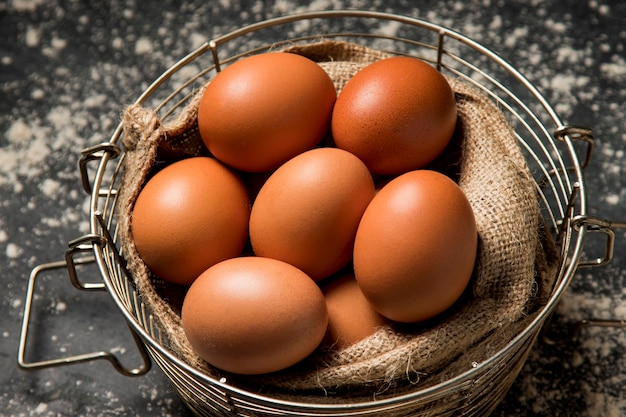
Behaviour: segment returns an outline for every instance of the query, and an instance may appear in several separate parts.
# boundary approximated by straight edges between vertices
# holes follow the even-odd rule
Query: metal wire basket
[[[560,263],[551,297],[534,320],[507,345],[487,360],[447,381],[400,396],[369,402],[330,404],[279,400],[239,389],[222,380],[212,378],[187,365],[168,349],[168,341],[134,287],[119,249],[117,225],[117,198],[124,152],[120,145],[123,125],[118,126],[109,141],[84,149],[80,163],[83,187],[90,196],[90,233],[71,242],[64,261],[39,266],[33,270],[28,285],[18,359],[21,368],[32,369],[98,359],[107,359],[124,375],[141,375],[148,371],[152,360],[162,369],[189,408],[198,415],[243,416],[333,416],[366,415],[389,416],[412,415],[488,415],[506,394],[514,377],[519,373],[541,329],[555,309],[577,268],[604,264],[610,261],[613,253],[614,228],[626,226],[588,215],[583,170],[589,162],[593,147],[593,138],[590,128],[566,126],[537,89],[519,72],[495,53],[456,31],[419,19],[384,13],[360,11],[318,11],[285,16],[256,23],[208,41],[173,65],[147,88],[136,102],[157,111],[162,121],[172,117],[189,102],[195,90],[203,85],[223,67],[243,56],[289,45],[321,39],[347,40],[394,54],[414,55],[431,63],[444,74],[461,78],[493,99],[510,121],[534,177],[543,215],[560,249]],[[129,370],[111,352],[100,352],[38,362],[27,362],[25,358],[30,313],[36,277],[46,269],[67,267],[72,284],[83,290],[106,290],[127,321],[142,353],[143,365]],[[606,234],[606,253],[598,259],[582,259],[585,237],[590,231]],[[76,266],[85,262],[95,262],[102,276],[102,283],[86,284],[79,279]],[[394,25],[394,36],[385,35],[387,25]],[[624,325],[615,319],[600,325]]]

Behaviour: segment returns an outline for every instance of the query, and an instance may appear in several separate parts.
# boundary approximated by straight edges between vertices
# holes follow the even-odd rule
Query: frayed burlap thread
[[[223,377],[246,388],[288,399],[336,402],[370,400],[372,396],[402,392],[436,383],[464,372],[506,345],[536,315],[536,308],[549,297],[557,258],[545,254],[553,249],[541,219],[534,183],[510,125],[495,104],[478,90],[456,79],[448,79],[456,95],[458,112],[458,160],[447,161],[457,170],[458,182],[474,209],[479,235],[479,247],[475,272],[466,295],[455,307],[441,317],[429,323],[406,327],[386,326],[370,337],[342,350],[321,349],[300,365],[276,374],[250,377],[225,374],[201,360],[192,350],[182,330],[178,305],[167,296],[167,287],[148,271],[134,248],[131,230],[133,204],[144,182],[162,161],[192,156],[203,153],[197,132],[197,98],[189,104],[179,119],[170,125],[163,125],[154,114],[138,106],[129,106],[124,115],[124,135],[125,157],[120,199],[120,235],[123,252],[142,298],[162,328],[169,348],[184,361],[209,375]],[[390,55],[350,43],[323,42],[289,47],[288,52],[305,55],[319,63],[333,79],[338,93],[353,75],[366,65]],[[186,145],[181,152],[177,144],[181,137]]]

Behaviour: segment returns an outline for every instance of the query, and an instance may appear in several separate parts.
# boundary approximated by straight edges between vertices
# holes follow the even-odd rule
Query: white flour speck
[[[54,228],[61,227],[63,223],[58,219],[57,218],[53,218],[47,217],[49,218],[43,218],[40,222],[50,228]]]
[[[502,17],[498,15],[495,15],[493,19],[489,25],[489,29],[493,30],[497,30],[501,28],[502,26]]]
[[[58,106],[52,109],[47,115],[46,119],[53,124],[56,130],[61,130],[65,126],[66,126],[68,122],[72,120],[72,115],[70,109],[66,106]]]
[[[574,75],[560,74],[555,76],[552,80],[550,84],[551,89],[562,93],[566,93],[570,92],[572,87],[576,84],[576,79]]]
[[[25,37],[25,42],[27,47],[33,48],[37,47],[39,44],[41,35],[39,30],[38,29],[33,27],[29,27],[26,32]]]
[[[153,49],[151,41],[147,38],[145,37],[141,37],[136,41],[135,48],[135,53],[139,55],[143,55],[151,53]]]
[[[52,48],[58,51],[63,49],[66,47],[67,43],[68,42],[64,39],[59,38],[57,37],[53,37],[51,41]]]
[[[6,137],[10,142],[15,144],[29,140],[32,135],[30,128],[30,126],[21,118],[14,121],[11,125],[6,133]]]
[[[562,45],[557,51],[557,56],[556,61],[560,63],[573,63],[577,61],[580,57],[581,53],[573,48],[569,45]]]
[[[612,62],[600,64],[600,68],[601,72],[606,76],[613,78],[620,79],[626,76],[626,61],[624,58],[613,55]]]
[[[47,0],[14,0],[10,3],[12,8],[18,11],[27,11],[31,12],[35,10],[39,6],[46,3]]]
[[[38,100],[42,99],[45,95],[45,93],[43,90],[38,88],[39,89],[34,89],[31,93],[31,98]]]
[[[112,47],[117,50],[122,50],[124,47],[124,41],[122,38],[118,37],[117,37],[112,40]]]
[[[615,194],[608,194],[610,195],[606,195],[605,200],[607,204],[614,206],[618,205],[619,201],[619,195]]]
[[[555,21],[551,19],[550,19],[546,21],[546,27],[551,30],[557,33],[561,34],[565,32],[566,32],[566,25],[562,22]]]
[[[394,21],[390,21],[380,26],[381,33],[388,36],[396,36],[399,28],[403,25],[399,22]]]
[[[606,16],[610,15],[610,7],[607,5],[601,5],[598,7],[598,11],[600,15]]]
[[[620,304],[616,306],[614,310],[616,318],[617,317],[626,317],[626,300],[622,300]]]
[[[588,406],[587,415],[592,416],[618,417],[623,415],[619,408],[618,404],[616,402],[615,398],[605,394],[594,392],[591,389],[587,384],[583,384],[583,393]]]
[[[87,97],[84,101],[83,105],[84,103],[85,108],[94,108],[101,107],[106,102],[107,98],[107,96],[103,94],[97,94]]]
[[[505,47],[513,48],[516,44],[518,39],[521,38],[526,37],[528,34],[528,28],[524,27],[520,27],[515,29],[514,29],[512,33],[508,36],[505,38],[504,43]]]
[[[190,34],[189,39],[190,49],[194,49],[198,47],[203,44],[206,40],[206,35],[201,33],[193,32],[195,33]]]
[[[23,249],[18,245],[14,243],[8,243],[6,249],[6,255],[8,258],[15,259],[22,255],[23,251]]]
[[[49,406],[45,403],[39,403],[37,407],[34,410],[34,412],[38,414],[42,414],[47,411],[48,407]]]
[[[40,187],[41,190],[45,196],[49,197],[53,197],[57,195],[58,195],[61,184],[57,181],[53,179],[47,178],[41,182]]]

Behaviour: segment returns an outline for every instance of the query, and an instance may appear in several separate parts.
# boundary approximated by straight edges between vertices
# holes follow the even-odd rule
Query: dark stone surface
[[[27,372],[15,366],[28,275],[34,266],[62,258],[69,240],[88,232],[88,196],[82,191],[77,165],[82,148],[109,139],[124,106],[134,100],[150,82],[187,52],[206,40],[252,22],[297,11],[332,8],[354,8],[389,11],[425,19],[455,29],[499,53],[538,86],[566,123],[593,127],[596,138],[595,154],[586,174],[590,213],[622,222],[626,216],[626,163],[626,3],[614,0],[569,1],[421,1],[417,6],[407,1],[363,0],[351,3],[340,0],[302,1],[298,0],[241,2],[221,1],[121,1],[10,0],[0,3],[0,381],[0,415],[169,416],[191,415],[157,366],[145,376],[134,378],[121,376],[105,361]],[[498,416],[620,416],[626,414],[626,332],[617,329],[588,328],[575,340],[552,346],[539,342],[504,401],[494,414]],[[83,293],[72,288],[63,270],[41,277],[34,305],[32,338],[29,345],[29,361],[99,349],[113,350],[132,366],[138,360],[122,319],[106,293]],[[556,335],[576,320],[593,317],[626,319],[626,243],[624,230],[617,230],[615,260],[606,267],[578,270],[558,309],[550,331]],[[588,253],[602,253],[603,242],[589,239]],[[87,269],[82,273],[98,281],[97,271]]]

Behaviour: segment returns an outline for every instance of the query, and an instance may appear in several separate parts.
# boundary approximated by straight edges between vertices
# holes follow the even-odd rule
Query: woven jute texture
[[[457,130],[450,146],[433,166],[456,180],[471,203],[478,227],[479,243],[475,273],[463,298],[448,312],[430,322],[408,326],[386,327],[362,341],[342,350],[330,348],[320,349],[298,366],[275,374],[252,377],[228,375],[207,364],[194,353],[183,333],[179,311],[184,289],[168,286],[152,275],[141,260],[133,244],[131,231],[133,203],[148,177],[161,166],[178,159],[204,154],[206,150],[197,132],[197,107],[201,90],[178,117],[164,125],[151,110],[134,105],[127,108],[124,114],[124,144],[125,155],[119,201],[119,222],[122,251],[140,294],[164,334],[168,348],[186,362],[211,376],[221,377],[252,390],[292,399],[315,397],[315,401],[343,402],[370,399],[375,395],[392,395],[434,384],[455,376],[486,360],[509,343],[534,317],[537,310],[550,296],[557,259],[541,218],[534,182],[509,123],[493,101],[471,86],[454,78],[448,78],[457,99],[458,115]],[[285,51],[304,55],[319,63],[333,79],[338,93],[353,75],[367,64],[390,55],[350,43],[322,40],[316,43],[290,46]],[[511,383],[517,374],[513,371],[501,384]]]

